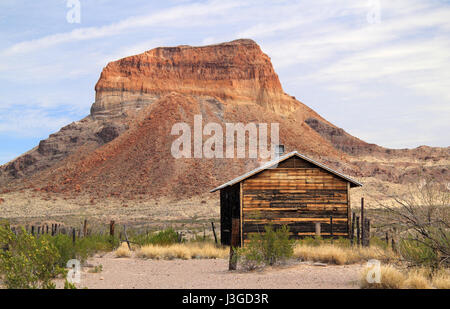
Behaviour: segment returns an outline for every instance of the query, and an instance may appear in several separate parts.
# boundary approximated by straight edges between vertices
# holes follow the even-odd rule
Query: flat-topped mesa
[[[117,116],[130,109],[137,109],[150,104],[163,95],[173,92],[199,96],[213,96],[225,103],[243,104],[248,103],[258,104],[278,113],[285,114],[291,112],[298,106],[299,102],[284,93],[277,75],[274,70],[269,57],[261,51],[260,47],[252,40],[242,39],[226,43],[199,47],[184,46],[156,48],[141,54],[124,58],[108,64],[103,70],[95,88],[96,92],[96,99],[91,109],[91,113],[94,117],[111,116]]]

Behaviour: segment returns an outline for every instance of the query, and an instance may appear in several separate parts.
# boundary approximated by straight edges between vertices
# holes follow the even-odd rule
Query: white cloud
[[[80,28],[66,33],[58,33],[18,43],[0,51],[0,79],[22,84],[47,82],[37,100],[28,100],[24,105],[38,104],[43,110],[57,105],[59,96],[69,98],[72,103],[87,109],[91,101],[78,98],[78,92],[93,94],[93,85],[102,68],[107,62],[142,52],[154,47],[181,44],[211,44],[243,37],[254,39],[261,45],[263,51],[270,56],[283,85],[293,95],[319,111],[332,122],[338,120],[339,125],[353,133],[382,144],[400,146],[402,130],[408,129],[412,132],[404,138],[405,145],[414,146],[414,136],[417,143],[435,143],[438,138],[444,146],[450,140],[437,133],[449,128],[450,85],[450,6],[442,1],[430,0],[380,0],[381,19],[379,24],[369,24],[366,17],[370,9],[367,1],[352,0],[344,1],[327,0],[317,1],[274,1],[250,0],[243,3],[236,1],[214,1],[191,3],[174,1],[178,6],[146,14],[136,9],[138,16],[125,18],[115,23],[93,27]],[[64,80],[80,84],[88,79],[92,85],[71,89],[70,84],[56,93],[51,83],[62,85]],[[373,115],[369,125],[354,119],[363,118],[354,113],[349,117],[349,109]],[[419,120],[422,116],[430,128],[425,130],[411,123],[408,119]],[[392,118],[385,117],[391,106],[395,106],[397,114]],[[14,106],[3,97],[0,106]],[[46,90],[50,95],[46,98],[43,94]],[[0,130],[4,126],[0,117]],[[5,98],[14,96],[10,92]],[[15,130],[21,130],[17,124]]]
[[[239,2],[235,1],[219,1],[215,0],[203,4],[198,3],[182,5],[146,15],[130,17],[116,23],[99,27],[91,27],[79,28],[66,33],[59,33],[32,40],[21,42],[14,45],[0,52],[0,55],[6,56],[18,53],[28,53],[38,49],[47,48],[54,45],[78,41],[96,39],[116,35],[132,29],[148,27],[159,25],[160,26],[176,27],[187,21],[194,23],[196,18],[214,15],[222,15],[230,10],[239,6]]]
[[[70,118],[66,116],[55,115],[44,109],[39,108],[34,109],[26,108],[20,109],[2,109],[0,115],[0,134],[9,134],[10,136],[25,137],[33,137],[45,135],[48,132],[53,132],[58,130],[63,126],[71,122]]]

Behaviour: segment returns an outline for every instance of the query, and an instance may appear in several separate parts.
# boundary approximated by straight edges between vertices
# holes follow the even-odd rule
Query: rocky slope
[[[181,46],[155,49],[110,63],[105,67],[95,87],[96,97],[89,116],[80,121],[70,124],[40,143],[36,148],[0,168],[0,193],[26,188],[74,197],[84,195],[94,198],[114,197],[144,201],[160,197],[182,198],[205,194],[213,187],[253,168],[260,163],[257,159],[175,159],[169,150],[176,136],[170,135],[173,124],[183,122],[193,125],[194,115],[202,115],[203,123],[216,122],[225,127],[225,123],[279,123],[281,142],[286,145],[287,151],[297,150],[354,177],[365,182],[370,193],[386,191],[386,186],[398,187],[424,176],[439,176],[449,181],[449,166],[450,148],[421,147],[413,150],[394,150],[367,143],[349,134],[333,125],[302,103],[284,92],[268,56],[264,54],[256,43],[250,40],[238,40],[232,42],[201,47]]]

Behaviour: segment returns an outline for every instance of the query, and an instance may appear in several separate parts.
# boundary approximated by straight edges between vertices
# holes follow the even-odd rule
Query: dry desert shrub
[[[450,267],[450,188],[447,182],[441,177],[424,179],[409,186],[409,192],[401,196],[392,196],[391,198],[394,202],[390,204],[380,204],[381,208],[385,210],[386,214],[381,219],[384,226],[390,226],[399,230],[401,237],[399,243],[399,250],[401,255],[409,264],[417,267],[428,266],[436,269],[444,267]]]
[[[431,268],[416,268],[400,270],[391,265],[384,265],[380,267],[381,274],[380,279],[380,283],[369,283],[366,278],[370,268],[366,267],[362,270],[360,284],[361,288],[399,289],[401,288],[406,289],[430,289],[434,288],[441,289],[450,289],[450,275],[448,269],[442,269],[435,271]]]
[[[360,284],[361,288],[370,289],[370,288],[381,289],[399,289],[403,287],[406,279],[405,275],[401,271],[390,265],[382,265],[380,268],[381,274],[380,283],[369,283],[367,280],[367,275],[370,269],[370,268],[366,267],[362,270]]]
[[[431,284],[429,280],[430,276],[430,271],[426,269],[414,269],[410,271],[409,271],[406,279],[403,284],[404,289],[405,288],[412,289],[430,289],[432,288]]]
[[[302,245],[298,245],[294,248],[294,252],[293,256],[296,258],[309,261],[329,263],[340,265],[347,264],[349,259],[348,254],[348,250],[340,247],[329,245],[324,245],[315,247],[313,246]]]
[[[444,269],[439,271],[433,276],[432,283],[433,287],[437,288],[438,289],[450,289],[450,272],[447,268],[447,270]]]
[[[302,260],[327,263],[340,265],[351,264],[367,261],[371,259],[376,259],[382,261],[390,261],[396,258],[395,254],[391,250],[387,250],[377,247],[363,247],[359,248],[353,247],[341,247],[336,245],[326,244],[318,246],[314,246],[299,244],[294,249],[294,257]]]
[[[181,259],[204,258],[210,259],[217,258],[227,258],[228,252],[225,248],[217,247],[212,244],[174,244],[169,246],[147,245],[142,247],[138,250],[137,255],[138,257],[152,259]]]
[[[192,256],[194,258],[205,258],[209,259],[220,258],[227,258],[229,254],[229,250],[225,248],[219,247],[214,246],[216,245],[208,244],[198,244],[190,247]]]
[[[128,247],[127,243],[122,243],[119,247],[114,253],[115,256],[118,257],[131,257],[132,254],[129,248]]]

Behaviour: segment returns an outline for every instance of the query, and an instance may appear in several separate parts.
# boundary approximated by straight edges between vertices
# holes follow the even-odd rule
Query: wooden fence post
[[[366,245],[366,238],[364,233],[363,235],[363,231],[365,230],[366,223],[366,220],[361,220],[360,225],[361,223],[361,244],[364,248]]]
[[[72,228],[72,241],[74,245],[76,242],[76,232],[75,228]]]
[[[354,236],[355,220],[355,212],[353,212],[352,215],[351,234],[350,232],[351,237],[350,241],[352,246],[354,245]]]
[[[229,270],[236,270],[237,266],[237,258],[235,250],[235,248],[237,248],[239,244],[239,237],[240,239],[239,230],[239,219],[233,217],[232,221],[232,225],[230,249],[229,266]]]
[[[114,237],[115,232],[114,230],[115,226],[115,222],[116,221],[112,220],[110,222],[110,235],[113,239]]]
[[[397,249],[396,244],[394,239],[397,234],[397,228],[395,227],[394,226],[392,235],[391,239],[391,243],[392,249],[394,252],[395,253],[397,253]]]
[[[213,221],[211,222],[212,228],[212,229],[215,241],[215,244],[218,244],[218,242],[215,230],[214,222]]]
[[[366,230],[366,246],[369,247],[370,245],[370,239],[371,235],[370,230],[370,219],[366,219],[367,223]]]
[[[131,250],[130,242],[129,242],[126,230],[126,225],[122,226],[124,227],[124,231],[125,239],[127,243],[129,250]]]
[[[333,219],[331,215],[330,217],[330,233],[331,243],[333,243],[334,234],[333,231]]]
[[[315,225],[315,234],[316,238],[317,238],[321,237],[321,224],[320,222],[316,222]]]
[[[359,248],[360,245],[360,223],[359,218],[360,217],[356,216],[356,222],[357,238],[357,244]]]
[[[364,197],[362,197],[361,200],[361,215],[360,220],[361,232],[360,230],[361,242],[364,247],[365,231],[365,227],[364,229],[365,222],[364,217]]]
[[[83,229],[83,237],[86,237],[87,235],[87,219],[84,220]]]

